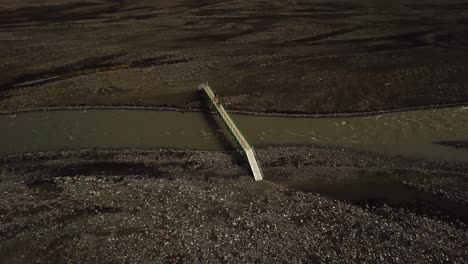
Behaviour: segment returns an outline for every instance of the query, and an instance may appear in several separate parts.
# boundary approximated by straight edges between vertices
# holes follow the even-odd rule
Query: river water
[[[0,153],[8,153],[93,148],[124,148],[147,149],[163,147],[185,149],[218,150],[236,147],[233,140],[217,116],[199,112],[187,112],[140,110],[95,109],[91,110],[59,110],[26,112],[0,115]],[[232,115],[234,119],[249,141],[255,146],[274,144],[315,144],[351,148],[359,151],[374,152],[387,155],[399,155],[405,157],[468,162],[468,150],[460,148],[439,145],[434,142],[468,140],[468,107],[453,107],[440,109],[418,110],[369,116],[353,117],[302,118]]]

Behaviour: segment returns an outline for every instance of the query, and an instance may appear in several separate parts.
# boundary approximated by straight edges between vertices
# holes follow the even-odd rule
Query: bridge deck
[[[255,179],[257,181],[263,180],[263,174],[258,163],[255,152],[252,146],[248,142],[239,129],[220,101],[216,97],[214,93],[208,84],[202,84],[198,87],[205,92],[214,106],[224,122],[246,154]]]

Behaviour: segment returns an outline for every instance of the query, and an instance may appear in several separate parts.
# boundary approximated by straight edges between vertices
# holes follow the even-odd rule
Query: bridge
[[[204,91],[217,111],[221,118],[232,134],[245,153],[249,162],[253,174],[256,181],[259,181],[263,179],[263,174],[257,160],[256,154],[253,146],[249,144],[245,137],[235,123],[213,91],[207,83],[199,84],[199,90]]]

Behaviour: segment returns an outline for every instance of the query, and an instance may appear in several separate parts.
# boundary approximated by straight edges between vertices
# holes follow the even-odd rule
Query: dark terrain
[[[232,153],[164,150],[154,151],[87,151],[12,155],[0,159],[0,164],[3,170],[0,187],[0,204],[2,212],[0,220],[0,257],[6,263],[28,263],[32,260],[45,263],[114,263],[119,262],[142,263],[191,263],[195,262],[260,263],[341,263],[345,262],[362,263],[464,263],[468,255],[468,209],[467,166],[423,161],[405,161],[357,153],[347,150],[306,146],[302,147],[271,147],[258,150],[267,181],[254,183],[242,157]],[[333,189],[331,196],[325,193]]]
[[[92,150],[0,155],[0,259],[2,263],[407,263],[467,263],[468,256],[468,163],[413,160],[314,145],[310,146],[273,146],[256,149],[266,178],[261,182],[254,182],[245,159],[237,153],[188,150]],[[350,114],[468,104],[468,2],[455,0],[243,1],[126,1],[2,0],[0,6],[0,112],[9,112],[56,107],[94,106],[134,106],[187,109],[203,109],[203,104],[196,94],[197,84],[208,80],[230,110],[275,114]],[[467,140],[433,142],[451,148],[467,148]]]
[[[198,99],[192,95],[201,81],[209,81],[231,109],[266,112],[322,113],[370,111],[464,103],[468,101],[468,36],[467,25],[468,3],[459,0],[339,1],[132,1],[50,1],[1,1],[0,11],[0,109],[5,111],[67,105],[128,105],[199,108]]]

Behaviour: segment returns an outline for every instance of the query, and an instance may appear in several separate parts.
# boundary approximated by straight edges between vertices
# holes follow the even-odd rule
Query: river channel
[[[24,112],[0,115],[0,153],[13,153],[94,148],[116,149],[121,148],[140,149],[165,148],[211,150],[221,150],[235,147],[234,142],[218,116],[200,112],[186,112],[145,110],[101,109],[89,109],[85,110],[56,110]],[[253,116],[249,115],[232,115],[246,137],[254,146],[288,144],[314,144],[340,147],[394,156],[468,162],[468,149],[441,145],[436,143],[443,141],[468,141],[468,107],[447,108],[409,111],[357,117],[335,117],[313,118]]]

